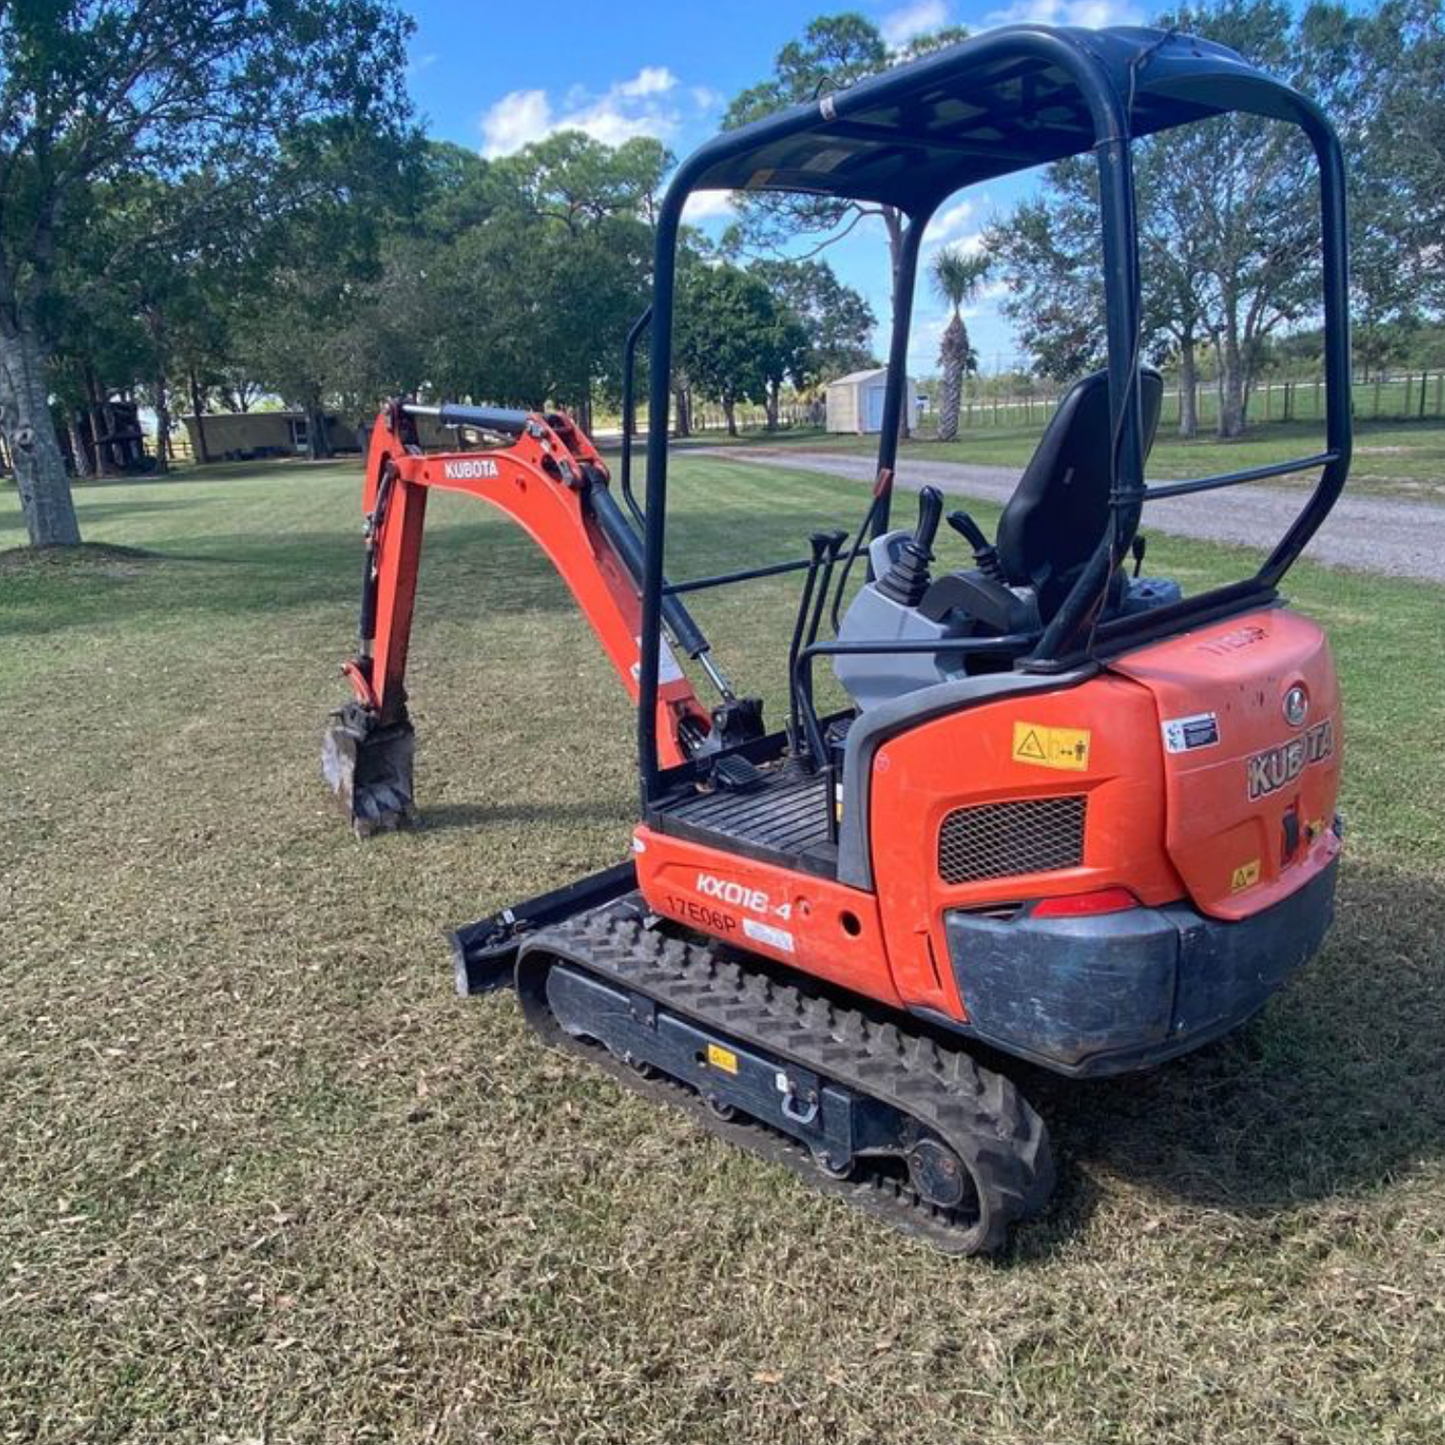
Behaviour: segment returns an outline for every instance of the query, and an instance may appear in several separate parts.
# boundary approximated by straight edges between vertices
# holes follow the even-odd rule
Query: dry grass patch
[[[561,586],[523,536],[473,506],[434,498],[412,674],[424,831],[355,845],[318,780],[319,727],[340,690],[359,566],[354,475],[274,469],[81,493],[87,534],[161,556],[127,581],[40,566],[0,577],[0,912],[7,919],[0,971],[0,1441],[93,1442],[769,1442],[1432,1442],[1445,1433],[1445,983],[1445,806],[1437,590],[1301,568],[1290,588],[1303,607],[1329,607],[1349,702],[1349,849],[1339,923],[1323,955],[1245,1032],[1152,1075],[1089,1086],[1030,1080],[1057,1138],[1062,1185],[1051,1213],[999,1262],[950,1262],[884,1231],[533,1042],[509,997],[462,1003],[452,995],[443,929],[622,856],[634,804],[630,710]],[[793,554],[818,519],[861,511],[863,489],[842,482],[690,460],[679,485],[676,576]],[[796,578],[699,608],[729,669],[782,705],[782,662]],[[1155,537],[1150,561],[1203,580],[1232,565],[1224,551]]]

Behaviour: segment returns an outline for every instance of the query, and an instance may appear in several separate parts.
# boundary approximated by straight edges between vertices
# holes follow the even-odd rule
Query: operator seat
[[[1084,563],[1093,555],[1108,523],[1112,444],[1107,372],[1100,370],[1077,381],[1062,398],[999,521],[995,545],[1008,585],[1035,589],[1041,617],[1046,620],[1056,612]],[[1144,458],[1149,454],[1158,424],[1163,386],[1162,376],[1156,369],[1140,368]]]
[[[876,643],[891,639],[918,645],[918,651],[837,653],[833,665],[836,676],[860,710],[965,674],[1009,670],[1019,651],[1057,612],[1109,527],[1111,429],[1107,375],[1102,371],[1081,379],[1064,395],[1002,515],[994,545],[967,514],[957,510],[948,519],[973,547],[976,569],[931,577],[934,541],[943,506],[942,493],[928,486],[920,492],[918,524],[876,537],[868,547],[873,580],[858,591],[839,627],[839,642]],[[1177,585],[1129,583],[1120,569],[1114,573],[1106,610],[1129,609],[1132,586],[1147,589],[1138,607],[1179,599]],[[1144,451],[1147,456],[1157,427],[1163,382],[1159,372],[1143,367],[1140,371]],[[1012,639],[995,652],[975,647],[967,654],[947,650],[949,639]]]

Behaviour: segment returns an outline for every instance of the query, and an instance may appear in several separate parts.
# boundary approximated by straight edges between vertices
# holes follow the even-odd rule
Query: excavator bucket
[[[322,742],[322,773],[359,838],[416,824],[418,818],[413,799],[414,729],[404,714],[398,721],[383,726],[375,712],[359,703],[350,703],[333,713]]]

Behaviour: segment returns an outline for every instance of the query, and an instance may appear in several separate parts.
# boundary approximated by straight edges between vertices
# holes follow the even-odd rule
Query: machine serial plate
[[[1220,738],[1217,716],[1213,711],[1199,714],[1165,720],[1162,724],[1163,737],[1167,751],[1177,753],[1218,745]]]

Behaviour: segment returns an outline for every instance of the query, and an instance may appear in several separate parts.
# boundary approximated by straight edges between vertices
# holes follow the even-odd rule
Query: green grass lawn
[[[1348,699],[1347,850],[1339,918],[1324,953],[1242,1034],[1155,1073],[1101,1084],[1029,1083],[1053,1133],[1062,1179],[1052,1210],[999,1261],[950,1261],[893,1235],[532,1041],[511,998],[455,999],[443,930],[622,857],[635,802],[631,711],[562,585],[524,535],[476,502],[434,497],[410,674],[425,830],[356,845],[321,785],[317,747],[352,637],[361,556],[355,468],[259,466],[77,489],[87,540],[141,551],[0,559],[0,1317],[0,1441],[91,1442],[826,1442],[1429,1442],[1445,1434],[1445,689],[1438,589],[1300,566],[1289,591],[1331,630]],[[799,554],[813,525],[863,509],[862,486],[690,457],[677,466],[673,576]],[[725,667],[779,711],[796,576],[699,607]],[[1246,565],[1228,550],[1156,536],[1149,561],[1197,589]],[[14,492],[0,492],[0,549],[23,541]]]
[[[1356,421],[1354,459],[1349,484],[1351,491],[1445,500],[1445,420],[1429,418],[1422,421]],[[1150,458],[1149,475],[1159,479],[1178,479],[1246,468],[1324,451],[1323,430],[1317,422],[1257,423],[1238,441],[1221,442],[1209,434],[1183,443],[1162,426]],[[902,455],[923,460],[951,461],[1022,468],[1032,455],[1043,427],[1041,418],[1032,425],[977,425],[964,429],[956,442],[940,443],[927,436],[905,442]],[[796,429],[776,433],[750,432],[738,440],[747,445],[777,445],[875,455],[877,437],[832,436],[815,430]],[[707,434],[708,445],[727,440]],[[1272,485],[1306,485],[1284,479]]]

